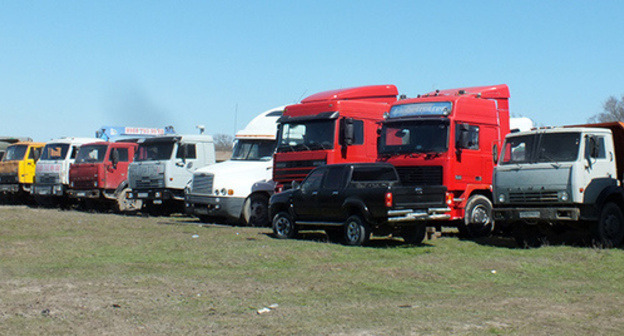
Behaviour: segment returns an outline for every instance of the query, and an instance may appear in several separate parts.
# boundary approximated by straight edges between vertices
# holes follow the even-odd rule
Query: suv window
[[[329,167],[323,184],[323,189],[340,189],[344,182],[345,171],[344,166],[340,166],[336,167]]]
[[[303,182],[301,185],[301,189],[303,193],[307,193],[319,189],[323,176],[324,173],[326,169],[318,169],[310,173],[310,174]]]
[[[398,177],[395,169],[391,167],[355,167],[352,176],[352,182],[373,181],[398,181]]]

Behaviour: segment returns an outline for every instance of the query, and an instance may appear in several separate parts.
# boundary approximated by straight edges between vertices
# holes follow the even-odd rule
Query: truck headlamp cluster
[[[499,195],[498,199],[500,203],[504,203],[506,200],[505,194],[499,194]]]
[[[559,197],[561,201],[566,202],[569,200],[569,194],[565,191],[564,191],[560,193]]]
[[[231,195],[230,196],[234,194],[234,191],[231,189],[221,188],[223,189],[217,190],[219,189],[215,189],[214,193],[216,196],[223,195],[221,196],[229,195]]]

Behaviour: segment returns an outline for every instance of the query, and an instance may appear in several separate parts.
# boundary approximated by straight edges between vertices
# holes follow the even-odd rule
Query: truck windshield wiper
[[[551,163],[555,169],[560,167],[560,164],[553,158],[547,154],[545,154],[547,153],[543,150],[540,151],[539,159],[543,158],[548,160],[547,162]]]

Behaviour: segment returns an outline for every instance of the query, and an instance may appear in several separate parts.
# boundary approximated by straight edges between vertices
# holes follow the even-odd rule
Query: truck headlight
[[[504,203],[506,200],[505,194],[499,194],[499,195],[498,199],[500,203]]]
[[[560,200],[564,202],[567,202],[569,199],[569,195],[566,191],[562,191],[564,192],[561,192],[560,196]]]
[[[222,188],[220,192],[221,195],[227,195],[227,190],[226,188]]]

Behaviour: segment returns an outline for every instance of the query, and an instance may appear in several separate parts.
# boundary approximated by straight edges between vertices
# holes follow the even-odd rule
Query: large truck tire
[[[263,194],[253,194],[248,198],[247,198],[244,204],[243,211],[243,216],[245,224],[249,226],[258,227],[266,227],[270,225],[268,206],[269,199],[267,195]]]
[[[352,215],[347,218],[344,224],[344,244],[352,246],[360,246],[365,244],[369,241],[371,232],[368,224],[358,215]]]
[[[277,213],[273,219],[272,225],[274,234],[277,238],[282,239],[290,239],[295,237],[297,233],[297,228],[294,221],[292,217],[287,211],[282,211]]]
[[[607,202],[602,209],[598,221],[593,225],[592,230],[593,241],[595,245],[602,247],[617,247],[621,245],[624,238],[624,217],[620,208],[616,203],[611,202]]]
[[[494,223],[492,215],[492,203],[485,195],[473,195],[468,200],[465,207],[464,221],[460,225],[460,232],[466,235],[470,238],[481,238],[490,236],[494,231]]]

